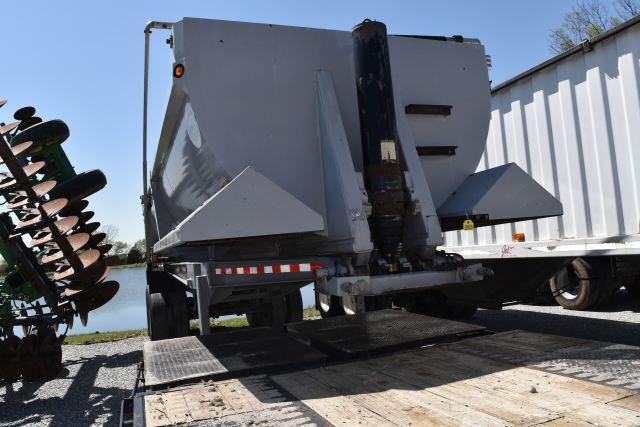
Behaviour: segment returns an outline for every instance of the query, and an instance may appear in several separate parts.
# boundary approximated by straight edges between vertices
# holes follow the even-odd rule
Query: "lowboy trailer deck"
[[[640,348],[631,346],[521,331],[494,333],[475,325],[394,310],[383,310],[355,315],[305,321],[287,325],[285,334],[270,328],[252,328],[199,337],[193,336],[145,343],[143,377],[136,394],[123,404],[122,425],[168,426],[178,424],[201,425],[376,425],[610,425],[637,426],[640,422]]]

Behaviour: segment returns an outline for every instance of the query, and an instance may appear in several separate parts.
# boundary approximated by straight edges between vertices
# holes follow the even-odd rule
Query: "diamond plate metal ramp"
[[[381,310],[349,316],[341,316],[325,319],[299,322],[286,325],[288,333],[310,343],[311,346],[331,356],[339,358],[348,358],[385,352],[474,335],[486,331],[484,327],[471,324],[394,310]]]
[[[146,387],[174,385],[202,378],[224,379],[229,377],[270,372],[298,367],[305,367],[321,364],[327,356],[288,336],[265,327],[217,333],[207,336],[194,336],[156,341],[145,342],[143,351],[145,382]]]

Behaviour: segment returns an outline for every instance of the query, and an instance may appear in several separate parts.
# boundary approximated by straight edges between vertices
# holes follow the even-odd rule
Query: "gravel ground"
[[[631,299],[625,290],[619,290],[608,305],[589,311],[573,311],[564,309],[559,306],[541,306],[517,305],[506,307],[501,311],[487,310],[480,310],[468,322],[481,325],[495,331],[503,331],[516,329],[616,343],[640,346],[640,301]]]
[[[59,379],[46,383],[14,384],[9,392],[4,384],[0,381],[0,426],[65,426],[118,425],[121,399],[128,396],[133,389],[137,365],[141,360],[144,337],[136,337],[120,341],[87,345],[68,345],[63,347],[64,367]],[[481,310],[469,321],[487,327],[495,331],[500,331],[517,329],[627,344],[640,346],[640,301],[632,301],[624,291],[619,291],[610,304],[595,311],[581,312],[565,310],[558,306],[535,306],[517,305],[508,307],[501,311]]]
[[[67,426],[118,425],[121,399],[130,395],[134,385],[137,366],[142,357],[143,337],[136,337],[114,342],[85,345],[63,345],[63,369],[58,379],[45,383],[28,383],[24,385],[19,382],[9,387],[0,380],[0,426]]]

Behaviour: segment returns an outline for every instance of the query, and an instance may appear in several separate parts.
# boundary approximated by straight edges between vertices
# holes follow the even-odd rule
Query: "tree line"
[[[549,47],[551,51],[558,54],[569,50],[583,42],[619,25],[625,21],[640,14],[640,0],[617,0],[613,2],[612,9],[600,0],[579,0],[570,12],[565,15],[561,26],[550,30],[549,41]]]
[[[126,242],[118,240],[117,239],[119,232],[117,227],[109,224],[102,227],[100,231],[106,234],[106,236],[102,243],[112,245],[111,250],[106,254],[112,257],[111,265],[117,265],[136,264],[145,262],[145,238],[135,241],[131,246]]]

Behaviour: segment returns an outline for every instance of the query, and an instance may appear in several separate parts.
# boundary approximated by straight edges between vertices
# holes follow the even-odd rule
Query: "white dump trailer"
[[[640,264],[640,82],[640,21],[637,17],[492,89],[491,122],[486,146],[478,167],[478,172],[512,162],[516,163],[562,203],[565,212],[562,216],[480,228],[470,231],[453,231],[445,234],[446,249],[473,260],[493,260],[508,268],[514,260],[528,259],[542,267],[551,259],[570,256],[576,259],[550,281],[550,285],[560,303],[567,308],[582,309],[606,302],[616,288],[624,286],[637,296],[639,292],[638,276]]]
[[[562,267],[562,259],[513,286],[503,281],[490,264],[466,262],[461,256],[436,250],[443,242],[443,231],[561,215],[562,204],[513,162],[473,174],[485,149],[490,113],[490,88],[484,47],[478,40],[454,36],[387,35],[384,23],[366,20],[349,32],[273,25],[186,18],[174,24],[151,22],[146,31],[147,47],[152,29],[171,29],[169,44],[174,57],[173,82],[149,185],[145,162],[144,205],[149,266],[148,308],[152,339],[184,335],[195,306],[205,334],[210,316],[246,313],[251,325],[275,325],[300,319],[302,310],[299,288],[313,281],[323,316],[364,311],[396,304],[416,311],[470,313],[476,305],[499,307],[503,302],[527,298],[534,285]]]

